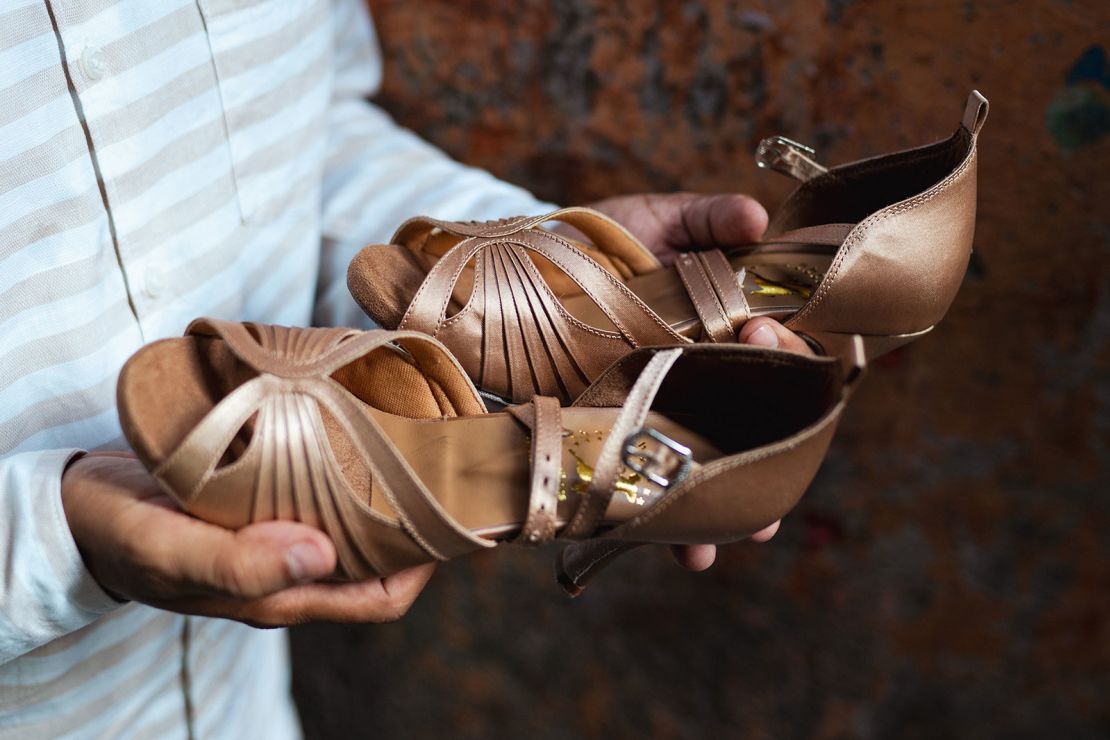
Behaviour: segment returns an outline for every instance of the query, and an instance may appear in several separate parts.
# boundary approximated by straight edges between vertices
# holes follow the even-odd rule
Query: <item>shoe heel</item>
[[[603,540],[588,540],[570,544],[560,552],[556,562],[556,576],[559,584],[569,596],[574,597],[579,595],[596,575],[618,557],[644,543]]]
[[[930,326],[922,331],[896,335],[862,335],[866,360],[870,361],[909,343],[929,333],[934,327]],[[858,335],[835,332],[829,332],[807,331],[805,335],[822,355],[841,357],[851,353],[854,339]]]

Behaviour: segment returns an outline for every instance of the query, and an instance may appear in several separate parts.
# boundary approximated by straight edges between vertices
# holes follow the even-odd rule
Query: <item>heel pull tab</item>
[[[986,120],[989,110],[989,102],[979,91],[974,90],[969,94],[962,121],[962,126],[974,135],[978,135]]]
[[[782,136],[773,136],[762,140],[758,146],[755,156],[757,167],[774,170],[803,182],[825,173],[827,169],[816,161],[814,149]]]

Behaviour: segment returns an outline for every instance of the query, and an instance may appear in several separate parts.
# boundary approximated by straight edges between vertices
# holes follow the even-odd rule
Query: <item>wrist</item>
[[[60,491],[62,509],[74,543],[86,571],[108,597],[119,604],[129,603],[130,599],[120,595],[107,585],[96,558],[92,556],[90,545],[91,537],[84,525],[84,498],[87,493],[86,487],[90,481],[90,472],[98,469],[98,458],[111,457],[125,457],[123,453],[94,453],[80,452],[68,461],[61,474]]]

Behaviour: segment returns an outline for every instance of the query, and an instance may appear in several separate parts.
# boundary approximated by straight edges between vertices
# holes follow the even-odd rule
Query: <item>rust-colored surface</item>
[[[551,579],[551,552],[531,555],[512,548],[443,567],[405,621],[389,626],[303,628],[295,632],[296,692],[310,737],[356,732],[379,737],[651,737],[670,738],[1105,737],[1110,731],[1110,178],[1110,5],[1096,2],[913,2],[909,0],[760,2],[371,0],[388,62],[382,103],[404,123],[459,157],[564,204],[644,190],[747,191],[772,204],[787,191],[785,179],[755,170],[750,154],[760,137],[779,132],[816,145],[823,160],[833,163],[941,138],[956,126],[968,89],[978,86],[993,104],[981,142],[980,217],[972,270],[947,320],[931,335],[873,368],[814,487],[771,544],[735,546],[705,575],[684,574],[659,551],[630,556],[577,601],[565,600]]]

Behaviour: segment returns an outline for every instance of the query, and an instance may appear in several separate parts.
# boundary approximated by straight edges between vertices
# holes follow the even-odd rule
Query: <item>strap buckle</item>
[[[773,136],[764,139],[759,143],[755,156],[757,166],[764,169],[771,169],[802,181],[810,179],[825,172],[826,168],[817,163],[815,149],[783,136]]]
[[[622,462],[629,469],[644,476],[653,483],[664,489],[683,480],[689,473],[693,463],[692,450],[652,428],[640,428],[625,439],[622,451]],[[654,450],[645,445],[649,442],[654,443]]]

